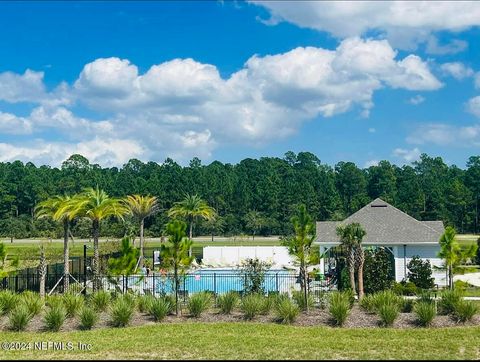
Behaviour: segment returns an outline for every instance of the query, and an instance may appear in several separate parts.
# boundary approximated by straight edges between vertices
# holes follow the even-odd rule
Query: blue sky
[[[281,156],[289,150],[313,152],[324,162],[332,165],[340,161],[354,161],[362,168],[385,159],[400,165],[414,161],[422,153],[443,157],[446,162],[463,167],[469,156],[480,154],[480,67],[479,63],[480,4],[473,2],[451,3],[393,2],[261,2],[59,2],[1,2],[0,21],[5,30],[0,33],[0,161],[18,160],[57,166],[72,153],[79,153],[104,166],[120,166],[131,158],[161,162],[168,156],[183,164],[195,156],[207,163],[216,160],[235,163],[246,157]]]

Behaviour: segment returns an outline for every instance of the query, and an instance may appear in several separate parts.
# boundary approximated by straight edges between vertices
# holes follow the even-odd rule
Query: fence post
[[[83,253],[83,270],[84,282],[84,286],[83,295],[86,296],[87,280],[87,271],[86,260],[87,246],[88,245],[84,244]]]
[[[125,275],[122,275],[122,293],[125,294]]]
[[[18,274],[16,274],[15,279],[15,292],[18,292]]]
[[[279,288],[278,271],[276,274],[276,290],[279,294],[280,293]]]

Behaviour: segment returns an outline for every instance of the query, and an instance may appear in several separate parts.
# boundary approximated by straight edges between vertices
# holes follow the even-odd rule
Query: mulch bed
[[[203,314],[198,318],[194,318],[188,315],[185,310],[179,317],[172,315],[166,317],[161,323],[194,323],[199,322],[204,323],[227,322],[250,323],[276,323],[274,314],[256,316],[252,321],[246,321],[240,311],[235,311],[230,315],[225,315],[218,313],[215,309]],[[350,314],[345,324],[342,328],[380,328],[379,319],[377,315],[366,312],[356,304],[352,309]],[[296,326],[334,326],[333,322],[327,310],[315,308],[306,313],[301,313],[293,324]],[[476,315],[473,320],[464,324],[459,324],[449,316],[437,315],[432,324],[431,328],[439,328],[459,326],[480,326],[480,315]],[[414,313],[401,313],[394,323],[393,328],[401,329],[416,328],[422,328],[417,325]],[[131,321],[130,326],[152,325],[156,324],[152,317],[147,314],[136,311]],[[44,311],[41,314],[34,317],[29,323],[26,329],[27,332],[40,332],[45,331],[43,319]],[[78,318],[69,318],[65,322],[60,331],[67,331],[80,330]],[[105,312],[100,314],[100,319],[93,329],[111,328],[109,313]],[[8,331],[8,317],[3,315],[0,319],[0,331]]]

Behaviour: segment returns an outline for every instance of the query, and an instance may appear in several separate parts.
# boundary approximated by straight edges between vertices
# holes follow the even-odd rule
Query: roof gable
[[[322,242],[338,242],[339,238],[336,234],[336,227],[342,224],[346,225],[355,222],[359,222],[366,231],[366,235],[363,240],[364,243],[371,244],[393,243],[398,244],[421,243],[437,243],[444,229],[442,221],[433,221],[425,222],[419,221],[391,205],[379,198],[377,198],[341,222],[317,222],[317,241]]]

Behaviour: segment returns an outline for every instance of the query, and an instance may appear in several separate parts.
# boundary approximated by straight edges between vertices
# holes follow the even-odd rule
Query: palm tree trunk
[[[94,219],[92,223],[94,248],[94,255],[92,268],[93,274],[93,291],[96,292],[99,290],[99,264],[100,260],[99,259],[99,220]]]
[[[142,219],[140,225],[140,250],[139,265],[141,268],[143,264],[144,252],[144,219]]]
[[[355,276],[355,259],[354,248],[350,246],[348,253],[348,260],[347,258],[348,264],[350,281],[350,285],[354,295],[355,293],[356,295]]]
[[[178,269],[176,265],[175,264],[174,270],[175,288],[175,301],[176,315],[177,317],[179,313],[178,306],[178,288],[179,284],[178,277]]]
[[[46,266],[45,250],[43,244],[40,248],[40,259],[38,268],[39,272],[40,281],[39,290],[39,294],[43,301],[44,298],[45,300],[46,273],[47,265]]]
[[[69,286],[69,274],[70,276],[69,269],[69,247],[68,243],[69,239],[69,222],[67,218],[64,221],[64,272],[63,279],[64,277],[63,284],[64,292],[65,294],[68,290]]]
[[[303,286],[302,290],[303,288],[305,310],[308,312],[308,293],[307,288],[308,284],[307,277],[307,271],[305,266],[302,261],[302,264],[300,268],[301,276],[302,274]]]
[[[363,276],[364,258],[365,260],[364,252],[363,248],[360,246],[358,246],[358,297],[360,301],[362,299],[364,295]]]

